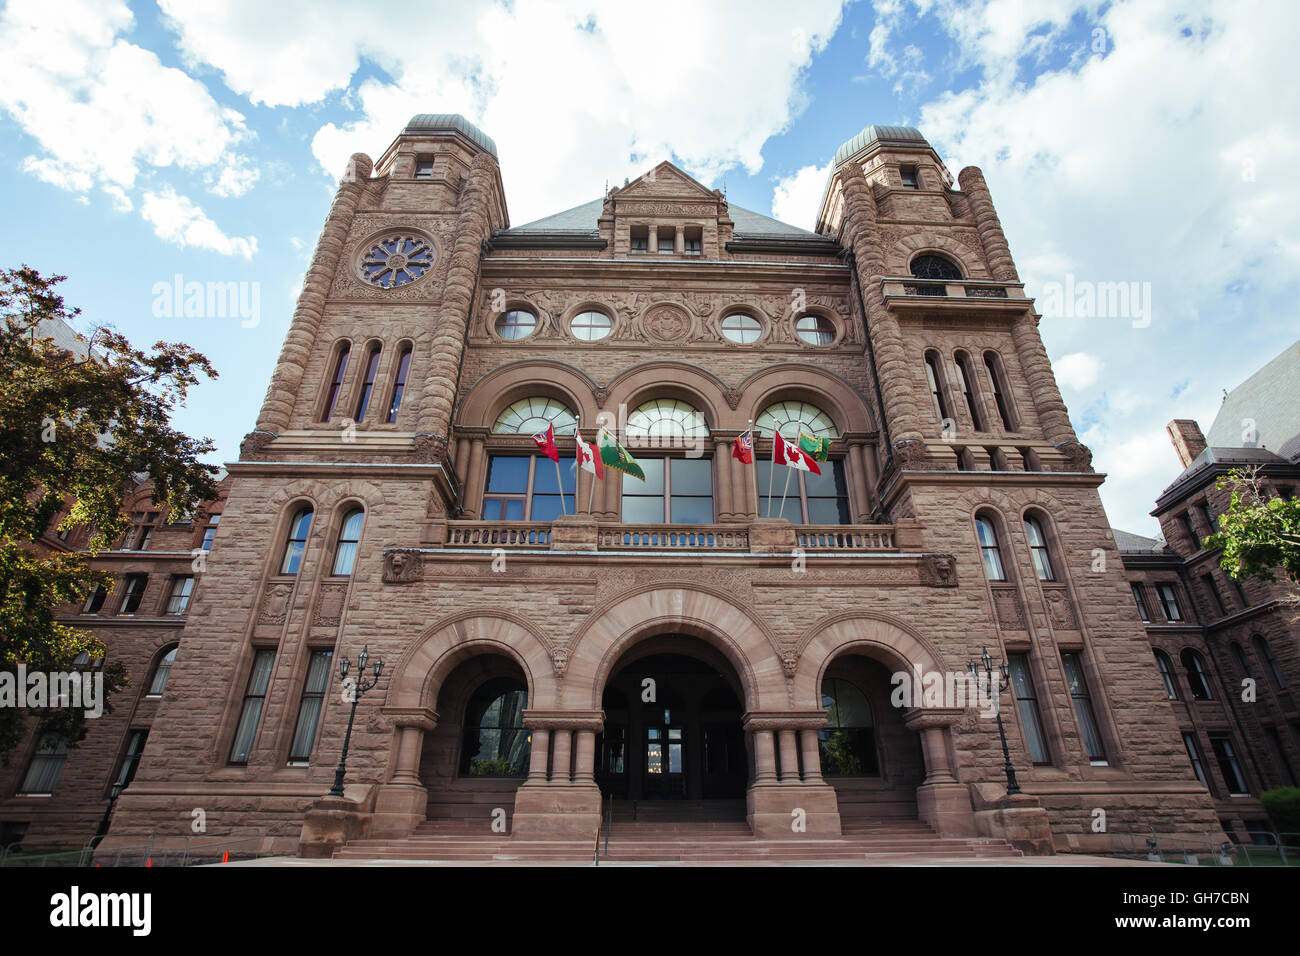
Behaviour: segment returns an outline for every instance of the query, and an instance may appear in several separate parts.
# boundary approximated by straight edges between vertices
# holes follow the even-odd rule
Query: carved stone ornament
[[[293,588],[289,583],[278,583],[266,586],[258,623],[262,624],[277,625],[284,623]]]
[[[799,656],[797,652],[792,649],[782,652],[782,664],[787,679],[793,680],[797,671],[799,660]]]
[[[894,459],[898,470],[915,470],[925,468],[929,463],[929,455],[923,441],[912,439],[896,443],[893,450]]]
[[[430,463],[441,463],[446,456],[448,442],[445,436],[432,433],[420,433],[413,438],[413,454],[418,461]]]
[[[723,394],[728,405],[733,411],[737,408],[742,398],[742,394],[741,390],[732,388],[726,388]]]
[[[320,587],[313,622],[315,626],[336,627],[340,623],[343,610],[343,605],[346,595],[346,585],[340,584],[325,584]]]
[[[601,386],[593,389],[592,392],[597,408],[603,409],[610,393],[607,387]]]
[[[383,581],[389,584],[402,584],[422,581],[424,577],[423,571],[424,567],[422,557],[419,551],[414,549],[394,549],[384,552]]]
[[[1025,630],[1026,626],[1024,614],[1018,595],[1014,589],[997,589],[992,592],[1000,630]]]
[[[253,459],[260,455],[265,448],[279,436],[266,431],[254,430],[246,435],[241,442],[240,449],[240,460],[247,460]]]
[[[690,316],[680,307],[666,304],[662,304],[651,308],[646,314],[642,325],[649,338],[666,343],[681,342],[689,336],[692,324]]]
[[[551,653],[553,668],[557,678],[563,678],[567,669],[569,657],[567,648],[557,648],[552,649]]]
[[[922,556],[919,567],[920,580],[923,585],[931,587],[957,587],[956,559],[954,555],[946,553],[926,554]]]
[[[1092,453],[1085,445],[1074,441],[1068,441],[1054,446],[1065,458],[1066,470],[1073,472],[1092,472]]]

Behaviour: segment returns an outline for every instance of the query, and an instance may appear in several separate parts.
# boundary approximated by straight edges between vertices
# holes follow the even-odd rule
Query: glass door
[[[684,728],[670,724],[670,712],[664,711],[665,722],[661,725],[647,727],[645,733],[644,793],[647,798],[684,797],[686,791],[684,766]]]

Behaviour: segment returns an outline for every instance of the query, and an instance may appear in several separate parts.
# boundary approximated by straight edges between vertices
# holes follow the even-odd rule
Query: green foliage
[[[131,523],[119,509],[125,492],[146,477],[153,482],[153,502],[175,519],[216,494],[215,467],[197,461],[214,447],[210,440],[195,440],[170,427],[171,413],[201,376],[217,377],[205,356],[184,345],[158,342],[148,352],[134,347],[125,337],[107,328],[94,331],[80,355],[57,347],[42,322],[70,322],[81,310],[66,308],[55,287],[66,277],[45,277],[25,266],[16,270],[0,270],[0,669],[14,672],[21,661],[30,670],[67,671],[83,650],[93,659],[105,657],[105,647],[91,633],[56,622],[59,607],[83,601],[96,584],[111,585],[109,573],[91,569],[82,555],[59,553],[42,556],[33,546],[56,516],[72,505],[59,528],[92,527],[91,551],[107,548]],[[74,745],[85,733],[82,712],[41,710],[41,730],[66,734]],[[20,740],[25,716],[21,709],[0,709],[0,759]],[[104,668],[106,697],[127,684],[124,668],[111,662]]]
[[[861,761],[853,752],[851,735],[846,731],[840,730],[833,733],[825,744],[826,755],[832,762],[832,768],[830,772],[853,776],[862,772]]]
[[[1223,549],[1219,564],[1235,579],[1255,577],[1265,581],[1275,581],[1278,568],[1293,582],[1300,583],[1300,500],[1268,496],[1261,487],[1257,469],[1232,471],[1216,484],[1221,489],[1231,489],[1229,510],[1219,518],[1220,530],[1205,540],[1206,548]]]
[[[506,758],[477,758],[471,761],[470,768],[471,775],[492,776],[511,776],[513,770],[511,761]]]
[[[1281,787],[1262,792],[1260,796],[1260,801],[1268,815],[1276,831],[1281,834],[1292,834],[1284,841],[1293,846],[1300,838],[1300,787]]]

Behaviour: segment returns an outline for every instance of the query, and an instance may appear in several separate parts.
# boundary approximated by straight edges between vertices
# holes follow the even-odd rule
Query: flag
[[[559,458],[559,453],[554,441],[553,428],[553,424],[549,423],[545,433],[537,433],[533,437],[539,448],[546,456],[558,464]]]
[[[602,460],[595,452],[592,447],[583,440],[579,430],[575,428],[574,434],[576,443],[576,458],[580,468],[591,473],[598,479],[604,479],[604,468]]]
[[[785,442],[778,431],[774,433],[774,462],[803,471],[810,471],[815,474],[822,474],[816,462],[805,452],[795,445]]]
[[[808,454],[817,462],[824,462],[828,460],[828,455],[831,442],[831,438],[822,438],[809,436],[800,429],[798,445],[800,449]]]
[[[614,437],[608,430],[602,427],[597,436],[596,440],[603,465],[632,476],[640,480],[645,480],[644,472],[633,457]]]
[[[747,432],[737,438],[733,444],[733,448],[732,457],[744,464],[752,464],[754,460],[753,457],[753,439],[752,432]]]

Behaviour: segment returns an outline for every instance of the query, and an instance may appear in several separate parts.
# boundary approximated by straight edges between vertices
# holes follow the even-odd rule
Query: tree
[[[0,270],[0,510],[0,672],[16,673],[19,662],[30,672],[70,672],[79,653],[102,661],[107,649],[91,632],[56,622],[60,606],[84,600],[96,584],[111,588],[111,574],[91,568],[83,554],[46,552],[35,544],[61,513],[58,528],[91,527],[90,552],[106,548],[126,530],[131,521],[120,509],[124,493],[147,477],[153,488],[153,501],[173,519],[216,495],[215,468],[197,460],[215,447],[209,439],[195,440],[171,428],[170,415],[201,376],[217,377],[206,357],[186,345],[157,342],[149,352],[135,348],[124,336],[108,328],[96,328],[78,351],[61,349],[50,336],[55,323],[71,321],[81,310],[67,308],[55,288],[64,276],[45,277],[25,265],[17,270]],[[40,731],[60,733],[73,745],[85,736],[85,713],[65,707],[46,707],[29,714],[24,709],[4,707],[0,709],[0,758],[5,758],[21,737],[28,715],[37,717]],[[105,698],[129,682],[123,667],[110,661],[104,668]]]
[[[1216,487],[1231,490],[1229,510],[1219,518],[1219,531],[1205,539],[1205,547],[1223,549],[1219,565],[1235,579],[1254,577],[1270,582],[1276,580],[1276,572],[1279,568],[1293,584],[1300,584],[1300,501],[1269,495],[1263,490],[1258,467],[1235,469],[1216,483]]]

